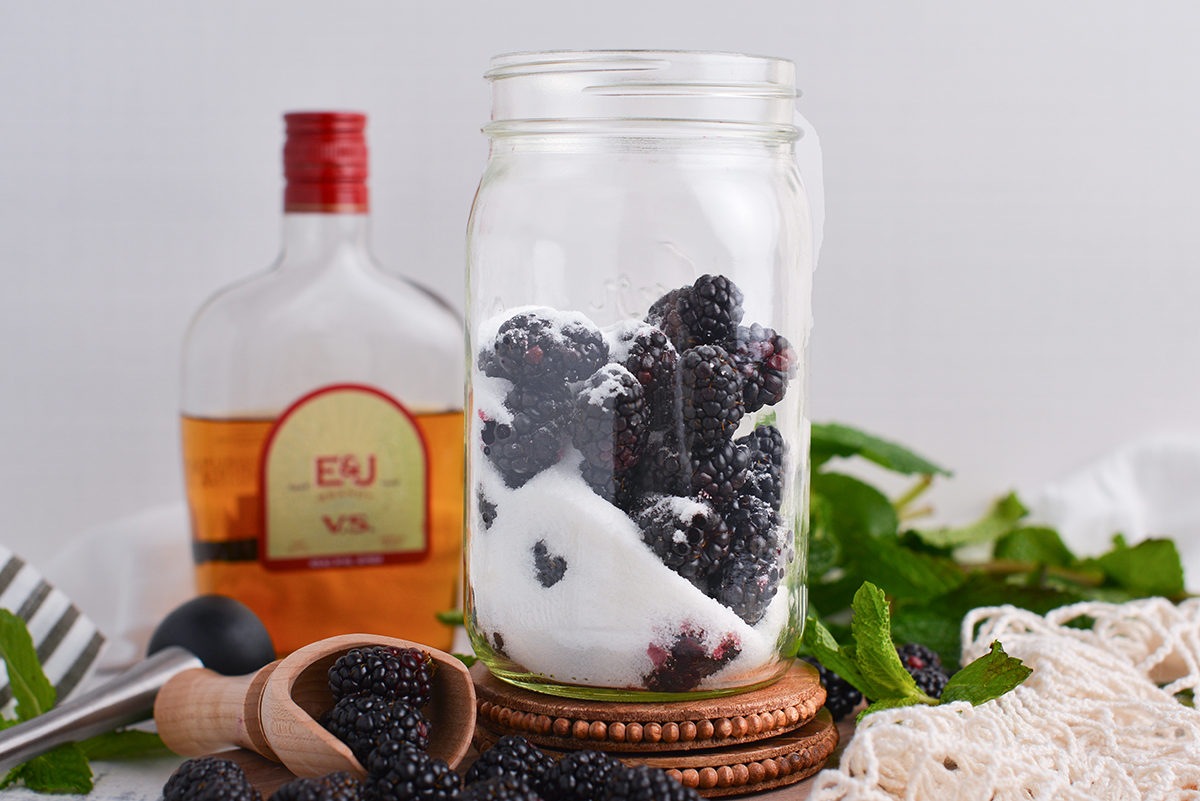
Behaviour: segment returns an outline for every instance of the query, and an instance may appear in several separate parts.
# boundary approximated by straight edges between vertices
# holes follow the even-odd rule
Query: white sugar
[[[641,333],[656,330],[652,325],[641,320],[622,320],[604,329],[602,333],[610,351],[610,358],[615,362],[623,363],[628,359],[630,349],[636,336]]]

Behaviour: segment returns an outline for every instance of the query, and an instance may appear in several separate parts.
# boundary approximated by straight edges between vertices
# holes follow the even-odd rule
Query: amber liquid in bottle
[[[373,633],[416,641],[444,650],[450,647],[453,630],[437,621],[436,613],[456,608],[463,518],[463,413],[457,412],[413,415],[428,448],[429,546],[428,556],[417,562],[345,568],[270,570],[256,557],[263,527],[260,471],[263,448],[275,421],[250,419],[215,420],[183,416],[182,429],[185,472],[192,522],[198,592],[223,594],[243,601],[261,617],[272,635],[276,649],[281,655],[321,638],[347,633]]]

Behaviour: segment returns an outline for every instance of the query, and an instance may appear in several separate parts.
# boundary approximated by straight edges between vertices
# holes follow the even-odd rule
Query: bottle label
[[[266,442],[261,462],[263,533],[260,543],[260,559],[265,568],[277,570],[362,566],[424,560],[429,552],[428,452],[412,415],[394,399],[370,386],[340,385],[320,389],[295,402],[275,423]]]

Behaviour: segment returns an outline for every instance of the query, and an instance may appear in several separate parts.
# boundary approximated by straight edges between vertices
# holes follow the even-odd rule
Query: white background
[[[375,250],[384,263],[462,304],[465,222],[487,152],[488,89],[482,77],[492,54],[521,50],[619,48],[714,49],[794,59],[803,96],[798,106],[819,132],[824,152],[827,224],[815,285],[810,408],[814,420],[850,423],[905,443],[956,471],[932,496],[943,519],[964,521],[1009,488],[1038,486],[1126,442],[1153,433],[1200,429],[1200,285],[1196,235],[1200,218],[1200,4],[1103,1],[877,2],[846,0],[431,2],[333,1],[76,2],[4,0],[0,19],[0,541],[39,564],[78,531],[182,499],[177,415],[180,344],[190,315],[212,291],[271,263],[279,243],[281,112],[325,107],[369,112]]]

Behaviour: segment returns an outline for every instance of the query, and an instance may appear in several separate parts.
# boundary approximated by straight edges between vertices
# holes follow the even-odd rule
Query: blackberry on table
[[[897,654],[902,664],[914,679],[921,690],[931,697],[940,698],[948,680],[948,676],[937,653],[928,647],[918,643],[908,643],[897,648]]]
[[[678,301],[679,318],[691,344],[707,344],[722,345],[735,341],[737,327],[743,316],[742,302],[744,298],[740,289],[730,280],[724,276],[706,274],[697,279],[690,291],[680,295]]]
[[[603,801],[700,801],[701,797],[695,789],[687,787],[673,778],[664,770],[646,765],[635,765],[619,770],[610,778],[602,797]]]
[[[705,645],[705,632],[685,625],[667,650],[656,644],[651,644],[648,651],[654,666],[650,674],[643,677],[643,686],[649,690],[659,692],[686,692],[692,690],[705,678],[715,673],[741,653],[741,646],[734,634],[728,634],[710,650]]]
[[[667,427],[679,416],[677,382],[678,352],[664,332],[650,325],[642,325],[629,333],[622,342],[628,342],[627,353],[622,364],[638,381],[643,387],[649,425],[653,428]]]
[[[783,575],[778,559],[774,553],[757,554],[747,542],[732,543],[727,557],[714,577],[711,596],[730,609],[747,623],[753,625],[762,619],[770,603],[774,598]]]
[[[364,801],[456,801],[460,797],[463,785],[462,779],[444,760],[432,757],[426,752],[399,741],[385,741],[371,752],[366,763],[369,774],[364,783]]]
[[[535,570],[538,580],[542,587],[548,588],[558,583],[564,576],[568,566],[566,561],[563,557],[549,553],[545,540],[539,540],[533,547],[533,553]]]
[[[744,411],[740,374],[735,370],[726,351],[718,345],[700,345],[684,352],[680,361],[682,416],[687,434],[702,445],[712,446],[731,437],[741,421]]]
[[[579,314],[562,320],[550,310],[521,312],[512,316],[499,327],[494,344],[495,356],[505,376],[521,384],[555,385],[585,379],[608,360],[608,346],[599,330]]]
[[[544,801],[539,793],[518,777],[507,775],[503,775],[469,784],[460,796],[460,801]]]
[[[844,719],[863,699],[862,694],[837,674],[824,667],[820,662],[813,657],[804,657],[804,661],[815,666],[819,673],[821,682],[826,691],[826,698],[825,705],[835,722]]]
[[[940,667],[928,667],[910,672],[918,687],[927,695],[936,699],[940,699],[950,678]]]
[[[545,387],[516,387],[506,397],[504,403],[512,418],[507,422],[485,420],[481,435],[484,452],[504,477],[505,483],[514,488],[521,486],[536,474],[558,462],[562,455],[564,438],[573,408],[569,393],[565,386]]]
[[[362,801],[362,784],[348,772],[342,771],[315,778],[298,778],[281,785],[270,797],[270,801]]]
[[[429,724],[420,709],[406,702],[364,694],[358,694],[341,698],[321,720],[322,725],[348,746],[360,762],[365,760],[372,750],[387,740],[406,742],[419,749],[427,749],[429,744]]]
[[[724,440],[710,447],[693,449],[690,462],[691,473],[690,480],[692,490],[698,495],[719,505],[733,498],[745,483],[749,461],[749,449],[728,440]]]
[[[779,402],[785,395],[789,379],[797,372],[799,360],[798,354],[787,339],[769,328],[765,328],[756,323],[748,327],[742,326],[737,327],[736,342],[729,353],[742,379],[743,395],[746,412],[750,413]]]
[[[698,586],[706,586],[708,577],[724,559],[729,548],[730,536],[725,522],[712,506],[705,502],[694,499],[669,496],[648,496],[635,514],[635,519],[641,530],[643,540],[666,566]]]
[[[430,654],[417,648],[403,648],[385,645],[353,648],[336,660],[329,670],[329,682],[335,701],[347,696],[362,693],[404,701],[417,707],[425,707],[432,695],[432,679],[436,666]]]
[[[541,794],[545,801],[594,801],[602,797],[607,782],[614,772],[624,768],[624,763],[608,753],[591,750],[583,750],[570,753],[554,764],[547,772],[541,787]]]
[[[163,786],[164,801],[262,801],[260,792],[252,785],[239,764],[231,759],[215,757],[201,757],[185,760]]]
[[[640,457],[649,432],[642,384],[623,366],[611,363],[596,371],[584,384],[577,395],[571,428],[572,442],[590,464],[619,472],[627,471],[635,465]]]
[[[554,759],[547,755],[525,738],[519,735],[504,735],[492,747],[482,752],[464,776],[467,785],[501,777],[512,777],[535,789],[539,788],[547,773],[554,764]]]

